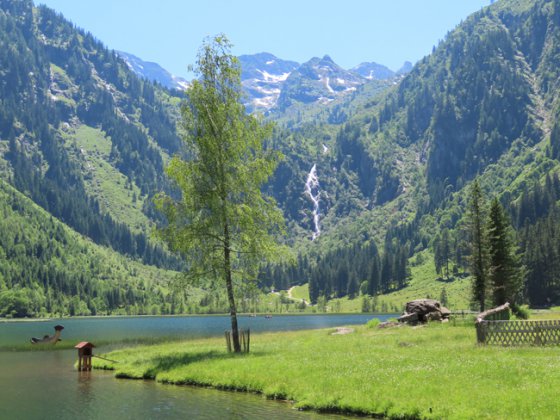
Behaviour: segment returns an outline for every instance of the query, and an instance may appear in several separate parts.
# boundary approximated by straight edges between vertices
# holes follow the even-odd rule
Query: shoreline
[[[474,326],[468,323],[454,326],[449,324],[387,329],[353,326],[357,331],[343,335],[333,335],[335,328],[286,332],[258,333],[251,337],[251,354],[231,354],[226,352],[224,337],[135,347],[134,351],[125,348],[102,355],[119,363],[108,363],[94,358],[94,368],[113,370],[116,378],[143,379],[180,386],[185,385],[259,394],[268,399],[289,401],[295,409],[346,415],[386,418],[540,418],[555,417],[558,397],[554,390],[560,385],[560,379],[555,373],[560,367],[560,347],[527,347],[509,348],[477,345]],[[504,377],[504,369],[511,372],[512,376]],[[524,392],[519,392],[519,384],[523,384]]]
[[[66,320],[81,319],[110,319],[139,318],[161,318],[216,317],[229,317],[230,313],[222,313],[218,314],[184,314],[162,315],[103,315],[81,316],[56,317],[50,318],[4,318],[0,317],[0,323],[35,322],[42,322]],[[274,317],[311,316],[335,316],[354,315],[375,316],[379,315],[384,316],[388,316],[392,315],[399,316],[399,313],[365,312],[344,312],[308,313],[302,312],[300,313],[257,313],[255,317],[264,317],[267,315]],[[253,313],[238,313],[237,317],[253,317]]]

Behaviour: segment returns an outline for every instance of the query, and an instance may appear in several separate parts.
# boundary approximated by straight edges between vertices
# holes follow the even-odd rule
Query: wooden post
[[[250,349],[250,330],[248,327],[247,332],[247,345],[246,352],[249,353]]]
[[[487,323],[483,321],[483,322],[476,323],[477,341],[480,344],[485,344],[486,342],[486,331]]]
[[[231,353],[231,340],[230,331],[226,330],[225,333],[226,342],[227,346],[228,353]]]
[[[488,325],[485,319],[487,316],[495,314],[509,309],[510,304],[507,302],[500,306],[485,311],[478,314],[476,318],[475,325],[477,333],[477,342],[480,344],[485,344],[486,342],[487,331]]]

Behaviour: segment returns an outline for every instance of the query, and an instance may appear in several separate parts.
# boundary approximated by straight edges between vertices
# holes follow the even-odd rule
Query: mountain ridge
[[[560,143],[559,70],[560,31],[556,25],[559,7],[554,0],[503,0],[468,17],[406,75],[373,81],[338,66],[329,56],[317,57],[299,65],[262,53],[259,57],[243,56],[245,63],[255,59],[242,75],[242,82],[256,90],[267,118],[278,123],[270,144],[287,156],[264,190],[274,196],[287,217],[289,237],[285,240],[300,253],[296,267],[264,267],[259,281],[263,289],[309,283],[311,300],[400,293],[412,283],[410,266],[424,267],[445,237],[451,250],[449,290],[465,290],[460,282],[468,277],[466,223],[466,206],[471,181],[478,179],[486,196],[497,196],[510,213],[528,272],[522,298],[532,303],[560,302],[554,252],[560,252],[556,230],[547,228],[559,220],[556,204],[560,195]],[[179,106],[185,95],[139,78],[125,62],[86,32],[81,31],[44,6],[33,8],[32,2],[0,0],[0,146],[0,177],[66,225],[108,249],[150,265],[181,269],[177,256],[171,256],[147,235],[159,219],[151,204],[151,196],[162,189],[172,191],[162,172],[168,157],[180,151]],[[2,248],[0,271],[9,266],[7,255],[18,249],[15,239]],[[25,283],[46,291],[55,273],[40,274],[44,284]],[[18,283],[0,284],[0,293],[19,288]],[[443,283],[432,278],[431,287],[439,291]],[[312,194],[305,191],[307,179],[313,180]],[[549,271],[538,270],[546,263]]]
[[[125,60],[125,61],[131,70],[138,75],[148,80],[156,82],[169,89],[185,90],[188,89],[189,83],[186,79],[174,75],[162,67],[158,64],[154,62],[145,61],[135,55],[121,51],[116,51],[117,55]]]

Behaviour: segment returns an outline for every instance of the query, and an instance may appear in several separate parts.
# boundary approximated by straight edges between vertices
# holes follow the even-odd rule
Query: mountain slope
[[[528,270],[522,298],[534,304],[560,303],[560,267],[554,264],[560,245],[554,224],[559,221],[560,125],[559,121],[560,7],[557,0],[502,0],[467,18],[405,76],[386,80],[370,80],[343,69],[326,56],[300,65],[265,54],[241,57],[244,87],[254,96],[253,109],[267,111],[267,117],[279,123],[270,143],[286,156],[267,188],[282,208],[288,220],[290,237],[286,240],[300,252],[297,267],[263,267],[261,285],[281,287],[308,282],[311,299],[395,293],[402,297],[412,274],[433,276],[432,269],[412,269],[408,266],[425,267],[444,237],[451,252],[449,283],[468,278],[465,211],[470,183],[477,176],[487,196],[498,196],[512,216]],[[179,95],[137,77],[124,62],[94,39],[45,7],[33,8],[31,2],[0,1],[0,177],[68,226],[101,244],[148,264],[179,269],[179,261],[151,241],[147,233],[157,218],[151,206],[150,195],[162,189],[170,189],[163,174],[164,161],[181,147],[177,131]],[[441,280],[411,282],[416,285],[441,290]],[[447,290],[465,292],[464,284],[452,284]],[[18,246],[15,240],[4,248],[5,253]]]
[[[169,89],[187,90],[189,84],[186,79],[173,75],[158,64],[153,62],[147,62],[132,54],[120,51],[116,52],[127,64],[132,71],[139,76],[150,81],[156,82]]]
[[[50,316],[159,313],[168,311],[172,302],[178,307],[184,304],[184,298],[178,296],[174,299],[168,293],[166,283],[174,277],[175,273],[143,265],[94,244],[66,227],[9,185],[0,180],[0,209],[2,216],[0,223],[0,316],[16,317],[35,316]]]
[[[366,79],[371,80],[377,79],[378,80],[390,79],[397,74],[385,66],[374,62],[364,62],[351,69],[355,73]]]
[[[339,66],[327,55],[322,58],[314,58],[303,64],[290,74],[286,80],[278,101],[278,107],[285,109],[294,102],[308,103],[315,102],[320,102],[327,103],[340,95],[355,91],[357,87],[364,83],[362,77],[343,69]]]
[[[241,77],[242,84],[247,96],[246,106],[249,112],[258,111],[267,111],[276,106],[277,101],[285,82],[288,77],[299,65],[297,62],[282,60],[269,53],[260,53],[252,55],[243,55],[239,56],[239,62],[242,70]]]
[[[0,5],[1,104],[0,137],[3,146],[0,150],[4,178],[52,214],[76,230],[100,244],[112,247],[118,252],[143,259],[146,263],[178,268],[177,261],[148,239],[153,214],[150,197],[155,192],[168,187],[163,171],[165,156],[178,150],[180,142],[176,132],[177,106],[178,100],[162,89],[138,78],[121,59],[88,34],[77,29],[62,17],[44,6],[34,8],[31,2],[1,0]]]
[[[558,26],[559,3],[551,0],[503,0],[472,15],[447,36],[431,55],[421,60],[401,82],[380,97],[362,105],[339,130],[329,148],[333,155],[320,157],[321,129],[315,134],[317,171],[320,189],[326,191],[321,214],[322,234],[303,254],[299,268],[273,276],[276,282],[285,276],[295,283],[310,279],[311,296],[339,296],[350,291],[350,284],[365,284],[364,289],[377,294],[401,287],[388,262],[377,266],[356,264],[356,258],[377,258],[369,249],[372,241],[396,252],[404,249],[409,258],[427,248],[433,248],[444,230],[448,230],[453,256],[451,262],[456,274],[451,280],[459,281],[467,267],[465,212],[470,182],[478,176],[487,196],[498,196],[512,215],[518,215],[520,202],[542,189],[542,196],[555,196],[554,176],[560,169],[558,158],[559,131],[557,123],[560,37]],[[540,292],[522,293],[525,300],[535,302],[535,295],[558,301],[558,281],[547,275],[547,280],[533,280],[538,256],[526,252],[525,261],[530,268],[525,285]],[[529,233],[533,224],[555,209],[540,208],[541,216],[533,216],[516,223],[522,248],[534,240]],[[551,249],[557,249],[558,237],[549,236]],[[328,186],[340,183],[333,191]],[[433,279],[434,288],[442,289]]]
[[[2,280],[0,284],[0,313],[10,316],[69,314],[171,312],[165,284],[174,274],[148,265],[177,269],[182,267],[181,260],[150,239],[150,231],[155,219],[150,197],[159,190],[169,188],[163,174],[164,158],[178,150],[180,142],[176,132],[177,104],[180,100],[159,87],[140,79],[130,71],[125,63],[87,33],[77,29],[62,17],[44,6],[35,8],[31,1],[15,1],[1,0],[0,6],[0,169],[4,214],[9,223],[3,225],[2,260]],[[45,210],[38,211],[27,199],[32,200]],[[102,246],[97,248],[88,239]]]

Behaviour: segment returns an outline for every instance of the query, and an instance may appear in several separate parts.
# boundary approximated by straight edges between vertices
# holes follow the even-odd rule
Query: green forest
[[[276,108],[263,118],[275,126],[265,145],[284,156],[262,192],[274,198],[287,223],[287,234],[278,239],[293,250],[294,261],[262,262],[256,281],[259,291],[240,282],[235,289],[242,311],[327,311],[325,302],[346,299],[369,303],[355,306],[367,312],[373,299],[388,298],[384,310],[402,310],[393,298],[421,279],[417,298],[442,296],[460,283],[469,282],[469,295],[457,309],[478,309],[510,300],[517,306],[539,308],[560,305],[560,108],[559,104],[560,62],[560,7],[555,0],[502,0],[467,17],[407,73],[392,81],[367,81],[350,94],[323,104],[308,77],[310,63],[292,73]],[[153,202],[159,192],[177,200],[182,192],[164,172],[174,155],[189,161],[182,142],[181,105],[189,101],[188,94],[138,77],[114,51],[46,6],[35,6],[31,0],[0,0],[0,239],[0,317],[26,317],[127,314],[221,313],[228,309],[225,295],[213,289],[207,278],[199,278],[196,287],[181,287],[195,263],[172,251],[153,234],[167,222]],[[316,239],[312,200],[304,187],[313,166],[317,170],[320,234]],[[304,285],[308,288],[311,307],[277,292]],[[472,202],[475,185],[480,193],[480,235],[473,234]],[[500,280],[497,269],[505,264],[512,270]],[[475,244],[478,240],[484,255],[476,264]],[[500,297],[493,292],[508,289]],[[429,264],[430,270],[414,269]]]

